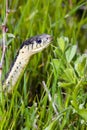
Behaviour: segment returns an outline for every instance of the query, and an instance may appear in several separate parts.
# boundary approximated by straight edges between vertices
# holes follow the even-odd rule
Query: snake
[[[31,57],[33,55],[37,53],[42,51],[44,49],[48,47],[48,46],[51,42],[53,38],[51,35],[47,34],[40,34],[42,35],[37,35],[30,38],[26,40],[21,44],[20,48],[17,53],[12,64],[8,73],[7,74],[2,86],[4,92],[7,93],[11,93],[14,89],[14,88],[19,80],[22,76],[26,68],[27,64],[28,64]]]

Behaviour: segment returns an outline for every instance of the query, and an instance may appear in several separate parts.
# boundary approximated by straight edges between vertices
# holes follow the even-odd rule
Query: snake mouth
[[[46,41],[48,41],[49,38],[49,43],[53,41],[53,36],[49,36]]]
[[[52,40],[53,42],[53,36],[50,36],[49,38],[51,43]]]
[[[48,36],[44,43],[44,45],[49,46],[48,45],[53,41],[53,36],[49,36],[49,38]],[[47,45],[46,44],[47,42]]]

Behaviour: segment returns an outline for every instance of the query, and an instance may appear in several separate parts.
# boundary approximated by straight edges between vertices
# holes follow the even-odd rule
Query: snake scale
[[[28,63],[31,56],[41,51],[45,48],[50,44],[52,40],[52,36],[47,34],[41,34],[43,35],[38,35],[30,38],[22,43],[22,44],[16,56],[10,69],[8,73],[4,82],[3,83],[3,91],[5,91],[7,93],[11,93],[11,92],[18,81],[20,76],[23,74],[26,67]]]

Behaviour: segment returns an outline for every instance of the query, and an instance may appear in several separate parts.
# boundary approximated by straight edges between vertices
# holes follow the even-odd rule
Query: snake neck
[[[17,56],[16,55],[16,59],[15,59],[13,64],[10,70],[10,71],[7,76],[4,83],[3,84],[3,90],[5,91],[6,88],[6,91],[11,92],[13,88],[16,84],[20,76],[21,76],[25,69],[28,63],[30,58],[28,46],[24,46],[24,47],[20,49]]]

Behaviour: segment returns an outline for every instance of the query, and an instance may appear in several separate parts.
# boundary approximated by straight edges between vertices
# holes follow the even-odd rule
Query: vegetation
[[[86,52],[87,44],[86,46],[87,38],[87,2],[84,0],[79,0],[78,2],[74,0],[69,0],[65,1],[61,0],[20,0],[22,1],[16,0],[9,1],[9,5],[8,6],[10,10],[8,17],[6,26],[8,31],[6,34],[6,40],[7,50],[5,56],[5,60],[3,66],[2,80],[4,79],[5,75],[8,71],[13,60],[22,42],[26,39],[32,36],[39,34],[45,33],[53,35],[54,39],[53,43],[46,49],[42,52],[37,54],[32,57],[21,80],[19,86],[15,87],[14,92],[10,95],[3,97],[3,94],[0,94],[0,130],[18,130],[16,129],[25,130],[65,130],[63,129],[70,130],[83,130],[87,128],[87,67],[87,56]],[[5,17],[5,8],[6,0],[0,1],[0,24],[1,26]],[[2,55],[1,40],[2,42],[2,30],[0,30],[0,59]]]

